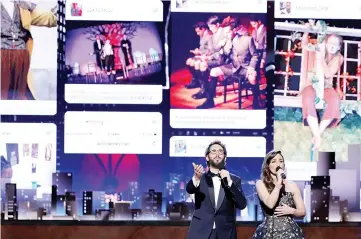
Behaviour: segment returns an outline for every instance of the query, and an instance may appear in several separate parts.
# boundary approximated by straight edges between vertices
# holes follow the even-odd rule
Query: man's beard
[[[209,160],[210,164],[210,166],[214,167],[215,168],[220,170],[225,168],[225,161],[224,159],[219,163],[217,163],[213,160]]]

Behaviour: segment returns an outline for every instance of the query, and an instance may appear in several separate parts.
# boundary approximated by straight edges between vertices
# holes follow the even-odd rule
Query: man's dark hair
[[[250,21],[254,21],[258,22],[259,21],[263,22],[263,21],[259,16],[254,14],[250,14],[248,17],[249,22]]]
[[[207,24],[210,25],[216,25],[218,22],[220,25],[221,21],[220,18],[217,16],[212,16],[208,19]]]
[[[193,28],[196,29],[197,28],[202,29],[206,29],[207,27],[207,25],[203,22],[197,22],[194,26],[193,24]]]
[[[221,146],[224,152],[225,157],[227,156],[227,152],[225,144],[224,145],[221,141],[217,140],[214,140],[216,141],[211,142],[206,149],[205,153],[205,157],[207,157],[210,152],[210,150],[213,145],[217,145]]]

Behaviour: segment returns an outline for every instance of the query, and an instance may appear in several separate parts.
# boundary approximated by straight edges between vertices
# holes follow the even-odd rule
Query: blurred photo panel
[[[167,88],[165,43],[167,13],[163,11],[163,3],[159,1],[147,2],[143,10],[139,10],[140,1],[133,1],[119,7],[117,2],[107,0],[106,2],[88,1],[67,2],[66,20],[66,34],[65,69],[66,73],[65,92],[65,100],[70,104],[92,103],[101,104],[160,104],[162,100],[162,89]]]
[[[171,124],[172,128],[241,128],[264,129],[266,120],[266,98],[267,81],[265,74],[265,70],[267,50],[267,42],[266,1],[260,1],[244,5],[237,5],[231,1],[227,4],[212,3],[200,1],[189,1],[181,4],[177,1],[172,1],[172,26],[170,79],[171,83],[170,88]],[[234,123],[221,119],[226,115],[234,120]],[[205,120],[208,124],[202,124]]]
[[[361,29],[359,17],[361,6],[359,1],[334,2],[326,1],[278,1],[274,5],[275,12],[274,37],[275,64],[274,115],[274,147],[282,152],[286,159],[292,161],[287,164],[287,168],[294,176],[294,180],[299,182],[304,194],[307,210],[307,221],[341,222],[346,221],[361,221],[360,202],[361,134]],[[342,204],[344,209],[338,211]]]
[[[0,102],[1,114],[6,115],[56,115],[57,85],[57,23],[58,15],[57,0],[44,1],[46,0],[21,1],[5,0],[1,2],[1,63],[1,100]]]

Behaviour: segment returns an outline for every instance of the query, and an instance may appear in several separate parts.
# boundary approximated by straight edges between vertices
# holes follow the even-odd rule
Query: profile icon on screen
[[[183,140],[176,140],[175,143],[175,153],[186,153],[187,150],[185,149],[187,149],[186,142]]]
[[[71,16],[82,16],[82,6],[77,3],[72,3],[71,6]]]
[[[280,8],[280,13],[283,15],[287,14],[291,14],[291,2],[289,1],[280,1],[279,10]]]
[[[187,0],[176,0],[176,8],[186,8],[187,6]]]

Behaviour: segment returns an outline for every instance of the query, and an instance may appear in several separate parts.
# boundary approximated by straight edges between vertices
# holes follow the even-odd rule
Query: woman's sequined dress
[[[252,238],[253,239],[305,239],[301,228],[297,224],[294,220],[292,216],[281,216],[279,217],[273,216],[275,210],[267,208],[262,202],[261,205],[265,215],[265,219],[263,223],[258,226]],[[285,204],[291,207],[295,208],[292,192],[285,192],[279,200],[275,208],[280,205]]]

